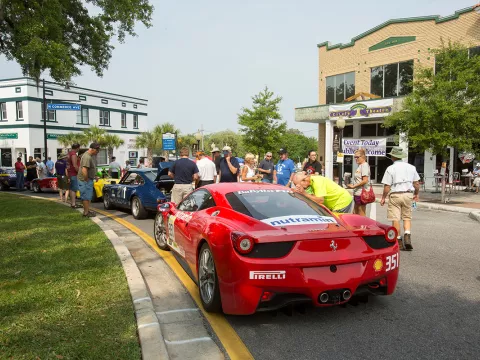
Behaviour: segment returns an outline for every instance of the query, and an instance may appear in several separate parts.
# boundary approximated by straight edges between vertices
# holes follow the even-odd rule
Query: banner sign
[[[176,150],[175,138],[175,134],[169,133],[165,133],[162,137],[162,148],[164,151],[175,150]]]
[[[355,139],[344,138],[342,141],[342,147],[344,155],[354,155],[355,151],[361,148],[365,149],[366,155],[369,156],[379,157],[380,156],[386,156],[386,148],[387,138],[363,139]]]
[[[352,104],[330,105],[329,108],[329,119],[332,120],[338,119],[340,117],[347,119],[363,119],[384,117],[389,115],[392,113],[393,99],[383,99],[381,100],[375,100],[363,102],[356,102]]]

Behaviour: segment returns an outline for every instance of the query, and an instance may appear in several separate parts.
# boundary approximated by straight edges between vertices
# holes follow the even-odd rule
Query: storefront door
[[[11,167],[13,166],[12,159],[12,153],[10,148],[0,148],[0,166],[5,167]]]

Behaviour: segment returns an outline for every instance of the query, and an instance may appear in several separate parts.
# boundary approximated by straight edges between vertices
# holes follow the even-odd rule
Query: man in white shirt
[[[40,158],[36,158],[37,166],[37,172],[38,178],[42,179],[46,177],[47,177],[47,168]]]
[[[197,160],[196,164],[198,168],[199,172],[198,183],[197,181],[196,188],[198,188],[210,184],[215,183],[217,175],[215,163],[206,157],[204,152],[205,151],[201,150],[197,152]]]
[[[398,241],[400,250],[413,250],[411,242],[412,201],[418,201],[419,188],[419,182],[420,178],[414,166],[400,160],[408,156],[403,151],[401,147],[393,147],[390,154],[394,163],[387,168],[382,181],[384,188],[383,195],[380,203],[383,207],[386,197],[389,196],[387,215],[388,220],[392,221],[393,226],[397,229],[398,235]],[[403,242],[400,233],[400,221],[403,220],[404,233]]]
[[[116,161],[116,157],[112,157],[112,161],[109,165],[109,175],[110,177],[115,179],[119,179],[119,175],[120,175],[122,170],[121,165],[117,162]]]

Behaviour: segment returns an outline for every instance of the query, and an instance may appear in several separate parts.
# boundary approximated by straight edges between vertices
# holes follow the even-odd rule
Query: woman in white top
[[[248,152],[245,156],[244,161],[245,159],[245,164],[241,171],[240,182],[254,182],[258,179],[262,179],[262,175],[257,175],[256,176],[254,167],[255,159],[254,155]]]
[[[361,195],[363,187],[364,189],[369,190],[368,184],[370,179],[370,167],[366,160],[366,155],[364,149],[359,149],[354,153],[354,157],[358,166],[358,167],[354,175],[353,184],[349,184],[347,188],[354,189],[353,196],[354,194],[354,209],[353,213],[359,215],[366,216],[366,204],[361,203]]]

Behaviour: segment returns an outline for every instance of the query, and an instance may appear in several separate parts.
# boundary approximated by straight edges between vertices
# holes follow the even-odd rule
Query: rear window
[[[248,190],[244,191],[239,191],[226,194],[226,199],[234,210],[261,221],[268,219],[291,219],[288,223],[282,221],[277,224],[275,221],[263,221],[275,225],[279,225],[283,224],[298,225],[312,223],[323,223],[336,222],[333,217],[317,204],[302,195],[286,190]]]

